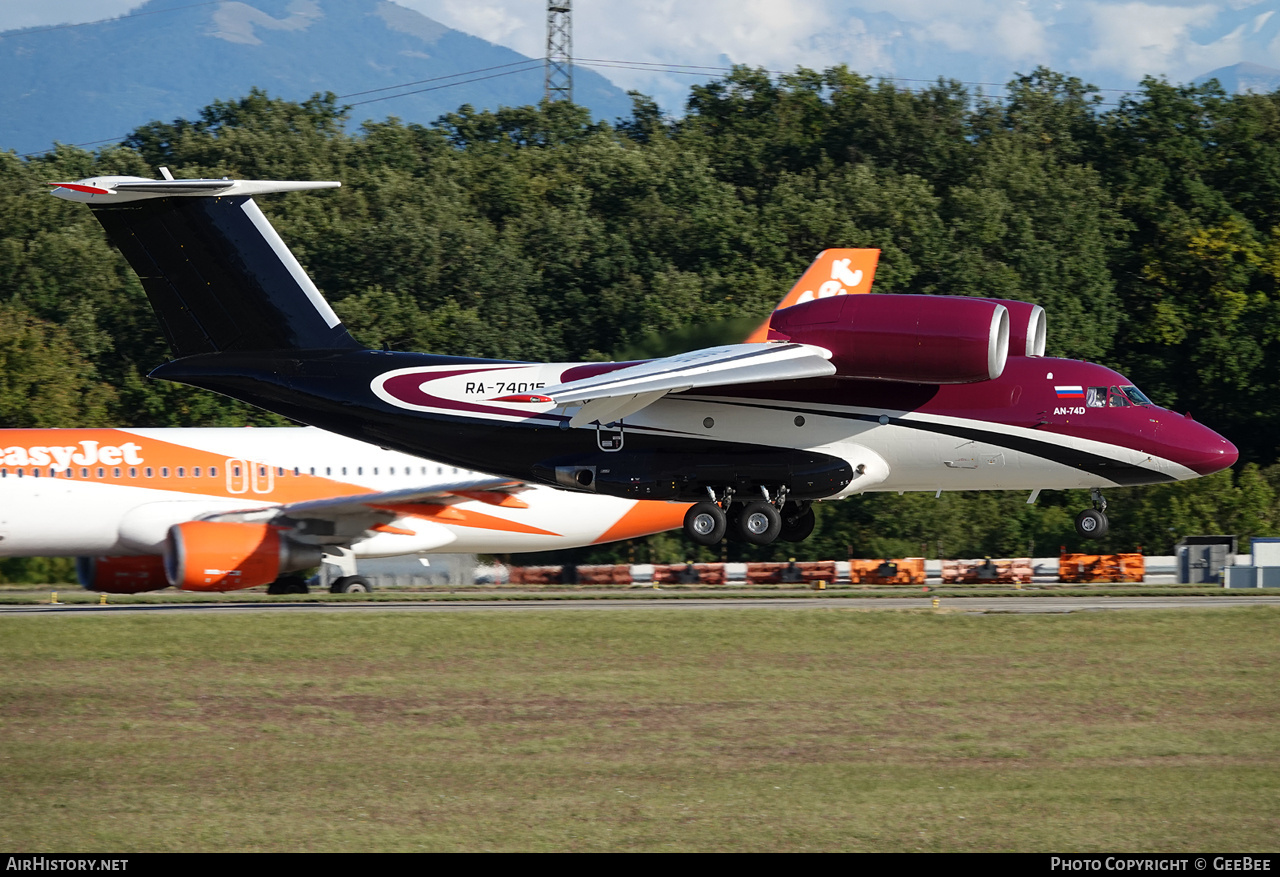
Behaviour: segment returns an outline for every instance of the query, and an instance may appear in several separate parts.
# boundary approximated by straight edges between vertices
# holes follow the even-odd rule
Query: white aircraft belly
[[[1113,482],[1101,475],[991,442],[974,441],[938,432],[874,421],[879,415],[1021,434],[1029,430],[960,418],[842,407],[839,412],[864,416],[868,419],[814,413],[808,404],[801,413],[785,403],[762,400],[759,405],[726,403],[704,398],[681,397],[664,399],[644,410],[627,425],[680,435],[764,445],[803,448],[844,458],[856,469],[860,449],[869,449],[884,459],[890,474],[876,483],[854,481],[839,497],[865,491],[910,491],[1004,489],[1067,489],[1115,486]],[[1069,436],[1036,432],[1035,439],[1059,442],[1075,449],[1182,478],[1190,475],[1170,471],[1177,465],[1127,448]],[[798,427],[794,421],[799,413],[805,421]],[[705,427],[708,416],[714,425]]]

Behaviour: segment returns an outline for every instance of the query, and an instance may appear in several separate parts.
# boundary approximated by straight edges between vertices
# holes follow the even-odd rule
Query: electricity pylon
[[[547,0],[547,37],[544,99],[549,100],[573,100],[571,0]]]

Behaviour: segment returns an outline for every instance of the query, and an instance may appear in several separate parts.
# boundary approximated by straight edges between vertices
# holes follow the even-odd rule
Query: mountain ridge
[[[483,110],[537,103],[542,95],[543,71],[539,61],[451,28],[388,0],[228,0],[217,5],[168,10],[166,15],[142,16],[161,0],[151,0],[129,16],[65,29],[34,28],[0,33],[0,148],[28,154],[45,152],[56,142],[78,144],[113,141],[147,122],[191,118],[215,100],[237,100],[256,86],[279,98],[302,101],[318,91],[375,100],[354,108],[352,122],[395,116],[405,121],[426,124],[466,103]],[[630,102],[623,91],[592,70],[575,69],[575,100],[604,120],[629,115]],[[419,83],[418,93],[384,100],[374,91],[403,83]],[[449,78],[470,71],[472,81],[450,85]]]

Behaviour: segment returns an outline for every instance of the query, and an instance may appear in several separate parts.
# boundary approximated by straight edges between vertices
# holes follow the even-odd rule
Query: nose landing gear
[[[1082,538],[1099,539],[1105,536],[1109,530],[1109,523],[1106,513],[1107,503],[1098,488],[1092,488],[1091,493],[1094,508],[1081,511],[1075,519],[1075,527],[1077,532]]]

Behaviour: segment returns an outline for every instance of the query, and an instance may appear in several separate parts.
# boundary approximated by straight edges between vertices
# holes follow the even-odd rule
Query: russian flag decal
[[[1076,398],[1083,399],[1085,396],[1082,386],[1054,386],[1058,399],[1074,399]]]

